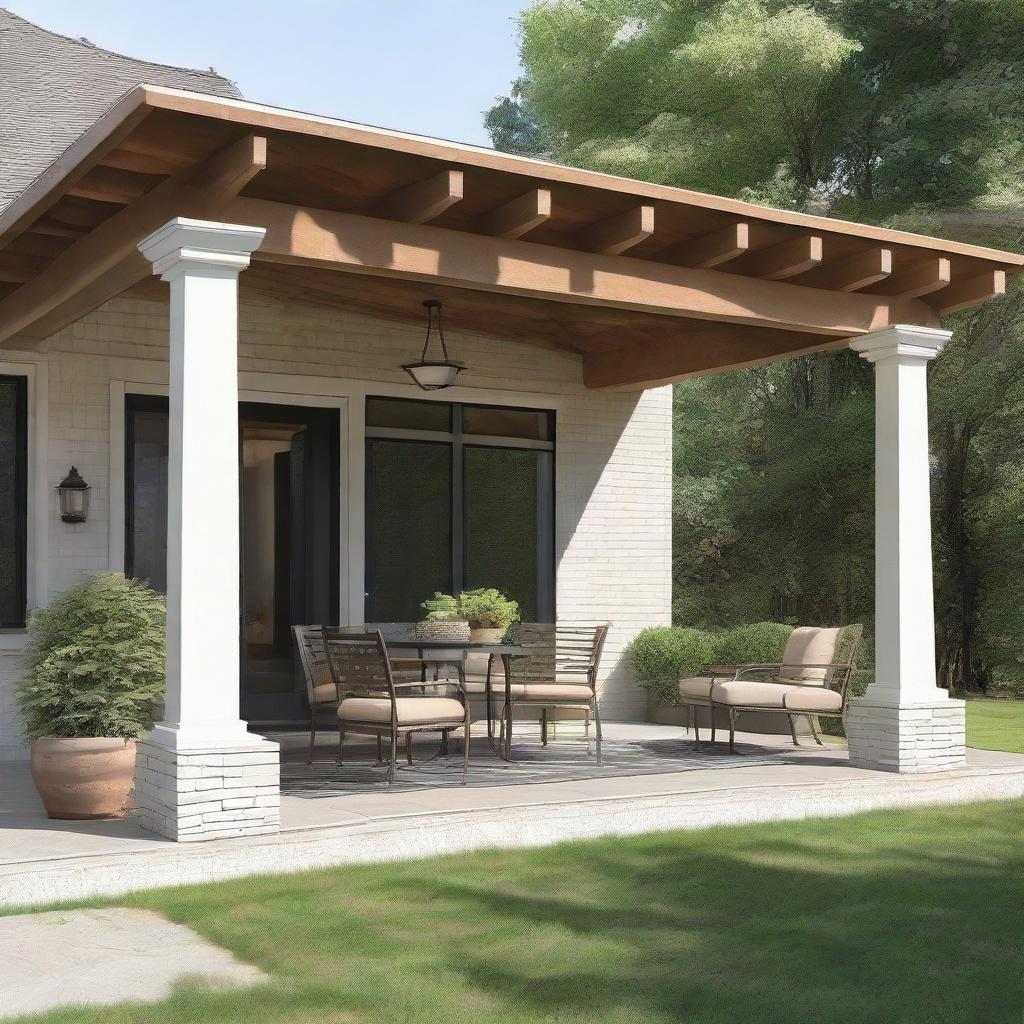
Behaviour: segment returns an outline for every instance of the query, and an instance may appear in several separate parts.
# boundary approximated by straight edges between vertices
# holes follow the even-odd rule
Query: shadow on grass
[[[246,993],[184,993],[155,1006],[72,1012],[54,1019],[141,1022],[199,1021],[330,1022],[626,1022],[925,1022],[1021,1024],[1024,969],[1024,802],[1010,802],[577,843],[531,851],[496,851],[384,866],[339,869],[140,894],[131,903],[161,910],[273,975],[269,985]]]

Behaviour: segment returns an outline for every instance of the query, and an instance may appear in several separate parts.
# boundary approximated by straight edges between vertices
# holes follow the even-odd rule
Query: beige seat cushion
[[[830,664],[836,662],[836,653],[839,641],[843,632],[843,628],[811,627],[797,627],[788,639],[782,659],[784,665],[783,678],[805,683],[825,681],[826,670],[811,668],[794,672],[790,666],[797,665]]]
[[[837,713],[842,710],[842,699],[840,693],[822,686],[814,686],[810,687],[806,686],[796,687],[787,687],[788,692],[785,696],[785,705],[787,709],[806,712]]]
[[[396,699],[398,725],[407,725],[455,723],[461,724],[464,720],[465,712],[462,704],[453,698],[439,697],[400,697]],[[390,723],[391,719],[391,703],[389,699],[358,697],[351,697],[342,701],[338,708],[338,716],[341,720],[355,722]]]
[[[337,690],[333,682],[318,685],[313,688],[312,703],[319,705],[321,704],[334,703],[337,701]]]
[[[837,712],[841,710],[842,702],[840,694],[816,683],[808,685],[790,685],[752,680],[734,680],[715,684],[712,691],[714,702],[729,706],[752,706],[802,712]]]
[[[680,680],[679,687],[680,698],[686,702],[686,698],[708,701],[714,680],[709,677],[691,677]]]
[[[588,701],[594,696],[589,686],[577,684],[527,684],[520,688],[524,691],[518,699],[533,700],[553,700]],[[512,688],[514,696],[518,687],[514,683]],[[504,685],[498,689],[499,695],[504,692]]]

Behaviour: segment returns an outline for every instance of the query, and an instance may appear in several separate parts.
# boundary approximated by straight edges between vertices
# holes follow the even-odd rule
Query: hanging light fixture
[[[76,467],[72,466],[68,474],[58,487],[59,501],[62,521],[66,523],[81,523],[86,521],[88,517],[90,488],[79,473]]]
[[[428,299],[422,303],[428,314],[427,332],[420,361],[401,366],[421,389],[428,391],[444,389],[453,385],[459,374],[466,368],[463,363],[449,359],[444,333],[442,317],[442,302],[437,299]],[[443,360],[431,360],[427,358],[432,333],[435,321],[436,310],[436,328],[443,356]]]

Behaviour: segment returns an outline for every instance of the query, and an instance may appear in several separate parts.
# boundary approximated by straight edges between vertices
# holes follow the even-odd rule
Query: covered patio
[[[93,373],[108,392],[101,437],[106,557],[89,561],[78,538],[37,526],[29,604],[58,589],[47,551],[49,541],[69,577],[89,568],[139,569],[141,502],[130,502],[131,451],[146,413],[167,410],[166,551],[154,557],[167,574],[168,652],[165,716],[141,746],[135,795],[146,827],[173,840],[212,840],[351,825],[356,810],[366,821],[420,814],[418,800],[438,800],[445,815],[525,806],[542,819],[553,805],[578,807],[535,834],[576,835],[566,822],[607,798],[616,813],[690,789],[703,771],[707,790],[725,792],[742,776],[754,792],[793,776],[814,787],[878,787],[885,773],[947,773],[948,785],[970,788],[992,763],[987,756],[965,767],[963,706],[935,684],[928,460],[926,368],[948,339],[939,318],[1001,294],[1024,257],[942,240],[777,210],[247,103],[143,86],[129,93],[4,213],[0,233],[0,357],[39,369],[56,353],[52,401]],[[850,752],[759,744],[747,757],[692,746],[679,732],[620,733],[610,769],[569,764],[554,747],[513,767],[519,782],[493,778],[490,764],[462,795],[419,775],[415,796],[355,792],[352,774],[296,764],[292,741],[271,729],[279,710],[248,713],[251,649],[274,647],[246,618],[238,582],[246,556],[240,513],[239,423],[255,445],[314,428],[312,409],[327,410],[322,510],[325,542],[303,578],[319,623],[352,625],[380,619],[385,595],[371,537],[382,519],[367,495],[374,440],[510,448],[498,427],[467,429],[466,408],[530,411],[556,422],[558,448],[542,426],[510,436],[542,466],[552,463],[550,500],[537,486],[537,518],[530,589],[537,619],[613,624],[599,686],[607,719],[641,717],[642,706],[624,650],[638,630],[670,619],[670,383],[691,377],[849,345],[876,368],[876,681],[849,709]],[[411,322],[419,324],[424,299],[440,299],[469,367],[459,386],[443,393],[448,426],[402,426],[376,418],[374,403],[425,398],[400,373]],[[454,587],[466,581],[470,535],[462,504],[451,516],[443,559]],[[45,524],[53,458],[43,453],[29,491]],[[673,813],[634,818],[666,828],[695,812],[684,800]],[[478,835],[511,835],[513,818],[504,813]],[[362,336],[349,316],[397,327]],[[132,821],[110,827],[127,843],[142,842]],[[466,462],[452,474],[450,514]],[[399,523],[421,522],[412,508]]]

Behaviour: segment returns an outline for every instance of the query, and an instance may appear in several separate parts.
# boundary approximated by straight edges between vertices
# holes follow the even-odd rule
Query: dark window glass
[[[21,628],[25,622],[26,596],[25,582],[26,578],[27,381],[20,377],[0,377],[0,628]]]
[[[447,403],[373,397],[368,397],[366,401],[366,422],[368,426],[449,432],[451,428],[451,406]]]
[[[546,411],[479,406],[463,406],[463,432],[467,434],[483,435],[545,441],[552,439],[550,420],[552,415]]]
[[[446,443],[382,440],[367,442],[367,504],[366,525],[367,553],[366,620],[377,622],[411,622],[423,617],[420,603],[437,591],[450,591],[452,581],[451,558],[451,532],[452,447]]]
[[[550,589],[552,490],[552,453],[541,451],[466,446],[464,455],[465,586],[469,589],[480,587],[494,587],[519,603],[522,621],[543,621],[551,616],[550,608],[539,607],[539,601],[547,603],[546,591]]]
[[[129,576],[146,581],[158,592],[166,592],[167,533],[168,407],[167,398],[155,396],[127,396],[126,464],[126,572]]]

